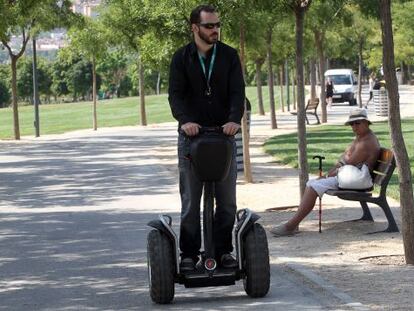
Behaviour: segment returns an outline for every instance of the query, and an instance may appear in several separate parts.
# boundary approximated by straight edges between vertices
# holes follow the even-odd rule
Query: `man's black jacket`
[[[239,124],[244,111],[245,87],[242,74],[240,61],[236,50],[221,42],[217,42],[216,56],[210,80],[211,92],[210,96],[206,96],[207,81],[199,60],[196,46],[194,41],[178,50],[173,56],[170,68],[169,87],[169,101],[174,118],[178,120],[180,126],[188,122],[194,122],[204,126],[220,126],[228,122],[235,122]],[[208,65],[206,69],[208,73]]]

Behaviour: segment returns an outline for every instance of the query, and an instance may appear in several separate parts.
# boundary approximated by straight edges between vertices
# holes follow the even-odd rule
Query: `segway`
[[[215,258],[213,241],[214,189],[214,183],[225,179],[229,172],[234,150],[231,138],[223,134],[221,127],[207,128],[200,128],[200,134],[192,139],[189,156],[193,173],[203,182],[203,227],[204,249],[194,271],[180,271],[179,258],[180,254],[178,238],[172,228],[172,218],[167,215],[159,215],[158,219],[149,222],[148,225],[153,228],[149,233],[147,239],[147,258],[150,294],[152,300],[159,304],[167,304],[173,300],[175,291],[175,283],[181,284],[188,288],[197,287],[234,285],[236,281],[243,280],[246,293],[252,297],[263,297],[268,293],[270,282],[270,271],[268,245],[265,231],[261,225],[255,222],[260,218],[248,209],[239,210],[236,214],[236,227],[234,231],[234,239],[236,246],[236,259],[239,265],[235,268],[226,268],[218,266]]]

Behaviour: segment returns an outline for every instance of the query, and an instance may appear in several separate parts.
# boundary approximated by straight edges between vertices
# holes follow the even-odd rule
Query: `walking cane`
[[[319,233],[323,232],[322,231],[321,229],[322,225],[322,201],[320,196],[319,198]],[[314,156],[313,159],[318,159],[319,161],[319,177],[322,177],[323,173],[322,168],[322,160],[326,159],[325,158],[324,156]]]

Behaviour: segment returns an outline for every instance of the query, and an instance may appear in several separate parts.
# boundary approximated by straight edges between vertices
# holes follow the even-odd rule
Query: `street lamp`
[[[34,36],[33,39],[33,88],[33,92],[34,108],[35,118],[34,122],[35,132],[35,136],[38,137],[40,136],[40,130],[39,109],[39,96],[38,92],[37,73],[37,67],[36,46],[36,40]]]
[[[37,64],[36,39],[34,34],[32,42],[33,46],[32,50],[33,54],[33,91],[34,110],[35,118],[34,122],[35,132],[35,136],[38,137],[40,136],[40,128],[39,107],[39,101],[40,103],[38,91],[37,70]],[[56,3],[59,8],[61,9],[63,5],[63,0],[58,0]]]

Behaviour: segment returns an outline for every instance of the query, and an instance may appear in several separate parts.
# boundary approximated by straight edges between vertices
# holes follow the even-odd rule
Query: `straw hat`
[[[345,123],[345,125],[349,125],[352,122],[360,120],[364,120],[368,121],[369,125],[372,122],[368,119],[367,112],[365,109],[361,108],[356,108],[352,110],[351,109],[348,120]]]

